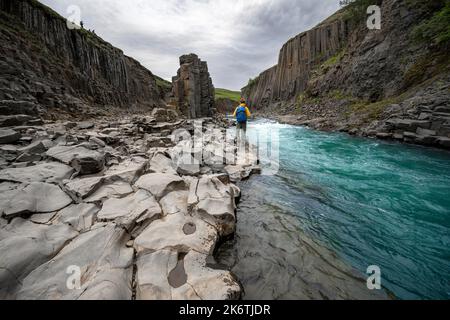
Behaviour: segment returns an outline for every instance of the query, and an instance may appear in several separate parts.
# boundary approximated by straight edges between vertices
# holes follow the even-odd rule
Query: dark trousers
[[[247,122],[237,122],[236,130],[237,129],[236,135],[238,140],[245,139],[246,139]]]

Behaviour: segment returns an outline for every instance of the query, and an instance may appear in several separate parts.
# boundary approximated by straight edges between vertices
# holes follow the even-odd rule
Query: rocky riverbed
[[[49,121],[26,115],[0,116],[0,299],[238,299],[241,294],[241,288],[236,278],[228,271],[219,269],[212,255],[220,240],[234,233],[236,221],[236,203],[241,191],[234,183],[260,171],[253,148],[240,150],[233,139],[226,139],[227,123],[219,119],[204,118],[201,123],[182,119],[172,110],[154,109],[153,114],[116,118],[100,118],[91,122]]]

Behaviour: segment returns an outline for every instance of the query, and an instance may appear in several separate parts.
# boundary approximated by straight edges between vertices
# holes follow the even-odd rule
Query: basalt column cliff
[[[163,105],[164,89],[158,85],[154,75],[135,60],[124,55],[120,49],[114,47],[97,36],[95,32],[84,29],[72,29],[68,27],[67,21],[49,8],[36,1],[30,0],[0,0],[0,97],[2,114],[25,113],[34,113],[38,111],[45,116],[94,116],[100,113],[110,112],[112,107],[122,111],[132,108],[147,110]]]
[[[179,110],[190,118],[195,118],[211,116],[214,112],[214,87],[208,71],[207,63],[199,59],[197,55],[193,54],[180,56],[180,68],[177,73],[177,76],[173,77],[172,84],[173,85],[172,92]]]
[[[367,25],[367,0],[355,0],[315,27],[289,40],[280,51],[277,65],[263,72],[242,89],[252,108],[267,117],[273,117],[285,122],[306,125],[316,129],[344,131],[353,134],[450,149],[450,59],[448,54],[450,46],[450,36],[448,32],[450,3],[442,0],[377,0],[369,4],[377,4],[380,11],[381,29],[370,29]]]

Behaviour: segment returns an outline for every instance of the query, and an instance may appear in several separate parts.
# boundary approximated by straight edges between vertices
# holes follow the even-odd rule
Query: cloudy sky
[[[249,79],[277,63],[278,53],[282,45],[291,37],[314,26],[340,8],[337,0],[153,0],[39,0],[67,18],[73,13],[69,8],[74,5],[79,7],[85,28],[94,29],[96,33],[107,41],[120,48],[128,55],[136,59],[154,73],[168,80],[175,74],[178,68],[180,55],[192,52],[198,54],[202,60],[206,60],[215,86],[232,89],[239,89],[245,85]]]

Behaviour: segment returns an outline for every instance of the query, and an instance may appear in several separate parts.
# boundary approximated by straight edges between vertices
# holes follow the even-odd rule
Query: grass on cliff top
[[[172,86],[171,82],[170,82],[155,75],[153,76],[155,77],[157,86],[158,86],[166,90],[171,90]]]
[[[435,7],[429,8],[429,12],[435,10],[433,15],[428,19],[426,19],[413,29],[412,34],[413,39],[417,42],[421,42],[422,43],[431,41],[434,45],[441,46],[449,46],[450,42],[450,1],[446,1],[445,5],[441,2],[442,7],[439,7],[437,3]],[[432,4],[435,1],[431,1]]]
[[[232,101],[239,102],[241,97],[241,93],[237,91],[233,91],[221,88],[216,88],[215,91],[215,100],[222,99],[228,99]]]

